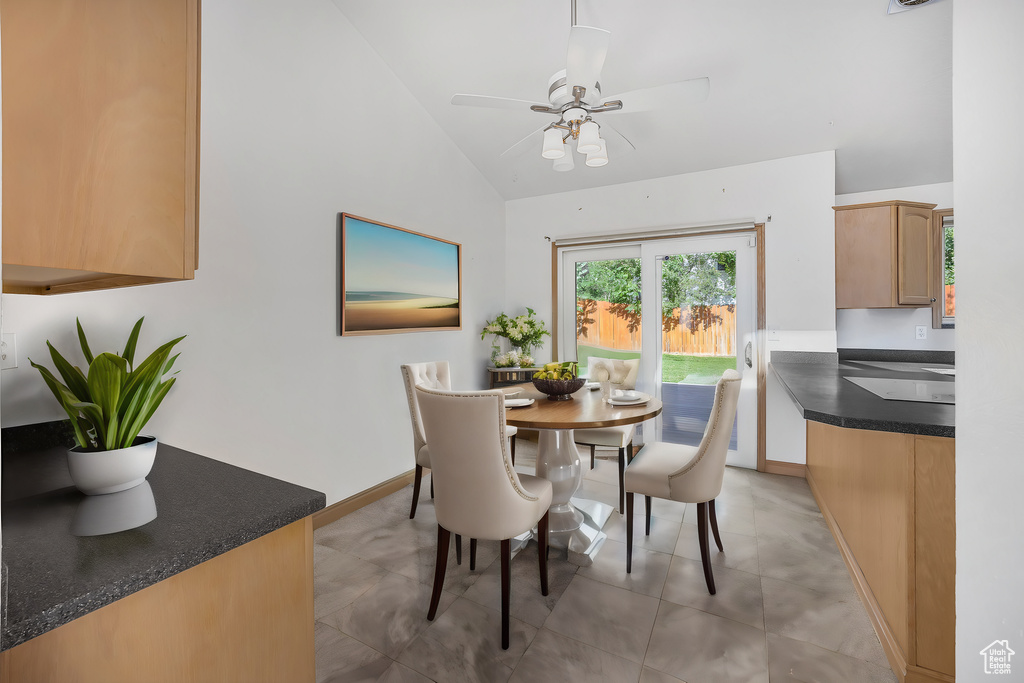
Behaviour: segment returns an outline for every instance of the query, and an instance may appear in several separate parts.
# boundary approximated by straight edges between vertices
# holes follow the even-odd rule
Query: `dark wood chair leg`
[[[707,586],[710,594],[714,595],[716,592],[710,559],[710,553],[707,530],[708,522],[707,503],[697,503],[698,518],[697,521],[699,543],[703,568]]]
[[[590,468],[592,471],[595,467],[596,455],[596,446],[592,443],[590,446]]]
[[[502,629],[502,649],[506,651],[509,647],[509,619],[510,597],[510,571],[511,549],[510,539],[501,540],[501,607]]]
[[[652,503],[651,496],[645,496],[645,515],[646,519],[645,530],[645,535],[650,536],[651,520],[651,515]]]
[[[510,450],[511,462],[513,466],[515,465],[516,451],[516,436],[514,435],[510,437]]]
[[[457,534],[455,535],[456,557],[456,561],[457,565],[461,565],[462,557],[462,539],[461,535]]]
[[[538,549],[541,590],[543,596],[548,596],[548,573],[547,562],[548,540],[549,518],[548,511],[544,515],[538,522]]]
[[[434,483],[432,474],[431,472],[430,491],[430,495],[431,499],[434,499]]]
[[[715,504],[715,500],[713,499],[708,503],[709,507],[709,516],[710,524],[716,544],[720,552],[724,552],[723,544],[720,535],[717,521]]]
[[[441,594],[445,576],[450,540],[450,532],[439,525],[438,526],[438,539],[434,581],[429,609],[427,618],[432,621],[435,617]]]
[[[626,570],[627,574],[631,572],[632,546],[633,542],[633,514],[634,496],[633,492],[626,492],[626,534],[627,538],[626,549]]]
[[[625,458],[625,448],[618,448],[618,466],[619,488],[619,511],[621,515],[624,511],[624,480]]]
[[[420,492],[423,467],[417,464],[415,467],[413,495],[410,514],[409,518],[414,520]]]
[[[470,542],[470,569],[471,571],[475,570],[476,565],[477,543],[477,539],[471,537]]]

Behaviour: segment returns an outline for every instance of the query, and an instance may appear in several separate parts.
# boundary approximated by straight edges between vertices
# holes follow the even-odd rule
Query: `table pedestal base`
[[[549,509],[549,544],[554,547],[566,549],[569,563],[589,567],[607,536],[601,530],[613,510],[612,506],[597,502],[572,497],[579,487],[582,480],[582,472],[578,450],[573,440],[573,430],[540,430],[536,474],[552,482],[553,490],[552,503]]]

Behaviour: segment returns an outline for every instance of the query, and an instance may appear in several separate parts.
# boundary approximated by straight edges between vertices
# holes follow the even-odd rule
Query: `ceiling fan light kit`
[[[553,127],[544,131],[543,147],[542,156],[547,159],[557,160],[563,157],[566,153],[562,135],[558,129]]]
[[[599,151],[602,147],[599,135],[599,126],[591,120],[589,120],[579,126],[577,151],[582,154],[590,154]]]
[[[600,167],[608,164],[608,159],[605,140],[600,140],[600,144],[597,150],[587,154],[586,163],[587,167]]]
[[[554,162],[553,167],[555,171],[569,171],[575,167],[569,140],[576,141],[576,152],[586,155],[587,167],[600,167],[609,163],[606,135],[610,133],[616,150],[627,151],[635,149],[632,143],[602,119],[602,125],[593,120],[592,115],[615,112],[626,109],[627,113],[647,111],[659,108],[671,109],[706,100],[709,92],[709,79],[699,78],[627,92],[615,97],[603,98],[599,80],[610,41],[610,32],[599,28],[577,25],[576,20],[576,1],[572,0],[572,15],[565,69],[555,73],[548,81],[548,105],[513,99],[480,95],[455,94],[450,102],[455,105],[510,109],[527,109],[540,113],[557,115],[556,121],[534,132],[504,152],[501,156],[521,153],[538,132],[543,132],[541,156]],[[603,125],[606,137],[600,136]],[[897,0],[906,3],[915,0]]]
[[[572,171],[575,167],[573,156],[569,145],[563,142],[564,151],[564,155],[553,162],[553,170],[560,172]]]

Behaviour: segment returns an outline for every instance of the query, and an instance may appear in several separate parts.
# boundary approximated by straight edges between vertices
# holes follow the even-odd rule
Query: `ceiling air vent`
[[[901,12],[933,2],[937,0],[890,0],[887,13],[890,14]]]

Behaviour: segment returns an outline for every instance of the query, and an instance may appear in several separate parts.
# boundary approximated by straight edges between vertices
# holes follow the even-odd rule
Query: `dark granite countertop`
[[[797,405],[805,419],[842,427],[880,431],[948,437],[955,436],[955,406],[948,404],[886,400],[844,379],[846,377],[870,377],[940,381],[955,381],[951,377],[923,370],[923,367],[952,368],[952,365],[933,362],[900,362],[844,359],[831,364],[771,361],[770,367]]]
[[[163,444],[158,447],[155,464],[145,483],[131,490],[105,496],[85,496],[74,488],[67,470],[65,447],[33,443],[25,449],[9,448],[9,436],[4,429],[2,526],[3,560],[7,574],[6,610],[3,616],[2,643],[3,651],[324,508],[325,494]],[[134,523],[142,525],[116,532]]]

